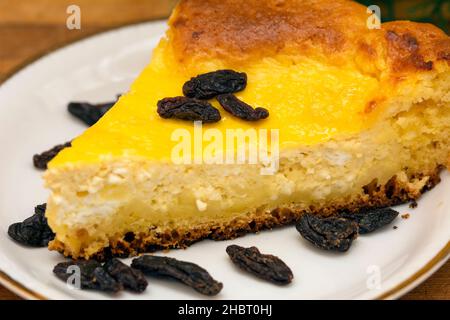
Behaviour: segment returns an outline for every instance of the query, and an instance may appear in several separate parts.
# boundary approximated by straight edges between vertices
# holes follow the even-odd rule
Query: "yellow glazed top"
[[[182,95],[182,85],[192,77],[204,72],[228,68],[247,73],[248,84],[245,90],[236,95],[253,107],[263,107],[269,110],[270,114],[269,118],[258,122],[247,122],[234,117],[228,113],[213,99],[211,103],[218,108],[223,118],[217,123],[204,125],[202,129],[213,128],[218,129],[225,135],[226,129],[278,129],[280,150],[301,145],[309,145],[326,141],[335,136],[351,134],[362,130],[370,125],[378,112],[365,112],[379,89],[379,82],[374,78],[363,74],[354,68],[342,66],[332,66],[303,57],[296,57],[281,54],[274,57],[264,58],[243,66],[226,65],[218,59],[189,65],[181,63],[176,59],[168,38],[163,38],[154,52],[152,60],[133,84],[129,92],[121,97],[117,103],[99,122],[73,141],[72,148],[65,149],[49,164],[50,168],[74,162],[95,162],[107,156],[118,156],[131,155],[142,156],[152,160],[169,160],[174,147],[178,142],[171,139],[174,130],[184,128],[193,134],[194,127],[192,122],[160,118],[157,112],[157,101],[163,98]]]
[[[157,101],[163,98],[181,95],[184,82],[201,73],[223,69],[231,69],[248,74],[248,85],[246,90],[236,95],[254,107],[264,107],[270,111],[269,119],[257,122],[245,122],[226,113],[216,102],[211,101],[221,111],[222,120],[218,123],[203,126],[224,133],[229,129],[278,129],[280,151],[302,145],[311,145],[357,133],[369,127],[383,115],[387,115],[388,98],[396,96],[396,88],[399,83],[413,91],[416,75],[447,67],[450,63],[450,38],[441,30],[431,25],[401,21],[382,24],[380,29],[368,29],[366,7],[347,0],[326,1],[322,0],[246,0],[180,0],[169,21],[169,30],[154,52],[151,62],[134,83],[131,88],[99,122],[73,141],[73,147],[63,150],[48,166],[53,167],[75,162],[95,162],[110,156],[134,155],[157,161],[170,159],[172,150],[178,142],[171,139],[174,130],[183,128],[192,134],[193,122],[161,119],[157,113]]]

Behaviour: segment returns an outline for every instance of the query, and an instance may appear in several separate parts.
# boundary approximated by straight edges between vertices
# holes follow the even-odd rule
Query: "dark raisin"
[[[236,72],[232,70],[219,70],[216,71],[199,75],[186,82],[183,87],[183,94],[187,97],[199,99],[211,99],[221,94],[238,92],[244,90],[247,84],[247,74]]]
[[[33,162],[34,166],[38,169],[46,170],[49,162],[62,150],[71,146],[71,142],[66,142],[66,143],[59,145],[57,145],[51,149],[44,152],[40,154],[37,154],[33,156]]]
[[[74,116],[83,121],[86,125],[91,126],[95,124],[107,111],[109,111],[116,102],[117,101],[111,102],[97,104],[93,104],[85,102],[72,102],[68,104],[68,111]]]
[[[235,265],[246,271],[255,275],[260,278],[276,284],[284,285],[292,282],[293,274],[289,267],[280,259],[276,256],[265,254],[261,254],[259,250],[255,247],[246,248],[235,245],[231,245],[227,247],[226,251]]]
[[[101,267],[98,267],[94,270],[93,275],[93,281],[97,286],[97,290],[108,292],[118,292],[122,290],[123,288],[121,283],[119,282],[106,271]]]
[[[175,97],[173,98],[166,98],[159,101],[157,111],[159,115],[163,118],[173,118],[182,120],[195,121],[200,121],[208,123],[218,122],[221,118],[219,111],[209,103],[205,101],[183,97]]]
[[[232,94],[224,94],[218,96],[217,99],[222,107],[228,112],[237,117],[244,120],[249,121],[255,121],[267,118],[269,114],[268,110],[263,108],[258,108],[254,109],[249,105],[242,101]]]
[[[356,213],[347,213],[345,212],[340,214],[340,218],[341,217],[351,220],[357,223],[359,228],[359,234],[366,234],[374,231],[382,227],[391,223],[400,213],[390,208],[376,208],[374,209],[363,209]]]
[[[125,234],[124,239],[127,242],[131,243],[135,238],[135,234],[133,232],[129,232]]]
[[[121,284],[118,282],[105,271],[100,263],[94,260],[81,260],[77,261],[72,261],[60,263],[54,267],[53,272],[58,278],[64,281],[68,281],[70,277],[74,275],[74,270],[68,269],[73,266],[77,266],[79,268],[80,276],[80,289],[90,289],[108,292],[119,292],[122,288]],[[71,284],[75,286],[76,282]]]
[[[317,247],[322,249],[343,252],[347,251],[358,234],[358,225],[353,221],[338,217],[320,218],[314,215],[308,214],[303,214],[296,226],[296,228],[303,237]]]
[[[49,241],[53,240],[55,235],[48,225],[45,215],[46,208],[46,204],[42,204],[44,205],[39,205],[34,209],[35,213],[34,215],[26,219],[22,222],[13,224],[9,226],[8,231],[9,236],[13,239],[21,244],[28,246],[37,247],[45,247],[48,245]]]
[[[54,267],[53,272],[60,280],[67,281],[73,274],[74,276],[74,271],[69,269],[70,267],[75,266],[79,267],[80,275],[80,289],[96,289],[98,286],[94,280],[94,272],[96,268],[101,267],[100,263],[94,260],[87,260],[89,261],[81,260],[78,261],[73,261],[63,262],[58,264]]]
[[[140,271],[132,268],[123,263],[115,258],[108,261],[104,264],[104,269],[117,281],[122,284],[124,288],[137,292],[144,292],[148,284],[148,283],[143,273]]]
[[[212,278],[210,274],[204,269],[195,264],[188,262],[180,261],[172,258],[146,255],[133,260],[131,265],[132,267],[140,270],[146,274],[152,276],[156,276],[169,277],[177,280],[192,288],[202,294],[210,296],[217,295],[222,290],[223,285]]]

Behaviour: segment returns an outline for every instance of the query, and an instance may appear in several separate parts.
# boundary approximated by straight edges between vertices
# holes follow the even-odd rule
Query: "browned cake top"
[[[242,62],[250,61],[263,56],[270,56],[281,52],[312,57],[338,63],[352,59],[364,71],[377,73],[389,66],[392,72],[431,70],[437,61],[450,61],[450,39],[443,31],[432,25],[403,21],[384,23],[381,29],[370,30],[367,26],[367,21],[370,15],[365,7],[352,1],[342,0],[333,1],[313,0],[181,0],[171,20],[171,35],[174,47],[180,60],[211,58]]]

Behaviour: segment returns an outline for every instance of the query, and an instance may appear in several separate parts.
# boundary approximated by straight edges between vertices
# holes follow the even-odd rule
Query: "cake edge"
[[[323,216],[329,216],[344,211],[355,212],[361,209],[393,206],[417,200],[421,195],[435,187],[441,181],[440,173],[446,166],[439,165],[430,172],[422,172],[413,174],[405,181],[395,175],[383,185],[378,185],[376,179],[363,188],[364,192],[350,201],[345,200],[320,206],[305,208],[300,208],[295,204],[284,205],[271,209],[257,209],[247,214],[248,220],[234,218],[224,223],[210,225],[192,229],[186,229],[176,228],[157,233],[139,234],[138,238],[129,234],[117,239],[111,240],[109,245],[87,258],[104,261],[114,257],[125,258],[145,253],[150,253],[162,250],[177,249],[184,249],[197,242],[206,239],[210,239],[218,241],[231,240],[249,234],[293,224],[305,213],[310,213]],[[49,245],[50,250],[58,251],[68,257],[64,243],[54,239]]]

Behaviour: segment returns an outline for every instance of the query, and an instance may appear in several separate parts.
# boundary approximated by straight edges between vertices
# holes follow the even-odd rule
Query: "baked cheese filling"
[[[342,209],[353,210],[366,206],[391,205],[417,198],[423,191],[437,183],[438,168],[447,164],[450,153],[450,71],[445,61],[433,64],[433,70],[413,72],[396,76],[386,72],[372,73],[351,59],[344,63],[332,62],[316,55],[294,54],[289,50],[239,63],[232,59],[214,57],[189,61],[181,59],[173,43],[174,17],[171,28],[154,51],[151,62],[111,110],[93,126],[73,141],[72,147],[64,150],[51,162],[45,176],[46,185],[51,191],[46,214],[49,224],[57,236],[49,247],[75,258],[100,257],[107,249],[118,255],[130,255],[159,248],[183,247],[203,238],[226,239],[295,221],[304,212],[330,214]],[[181,129],[194,138],[196,128],[192,122],[160,118],[157,112],[157,102],[162,98],[181,96],[183,84],[193,76],[222,69],[230,69],[247,73],[248,87],[235,95],[254,108],[261,107],[269,110],[270,116],[266,119],[254,122],[243,121],[226,112],[213,98],[210,102],[221,112],[222,118],[219,122],[201,126],[226,136],[227,130],[278,130],[279,164],[276,171],[268,175],[261,175],[262,163],[205,163],[173,163],[173,151],[178,143],[172,134]]]

